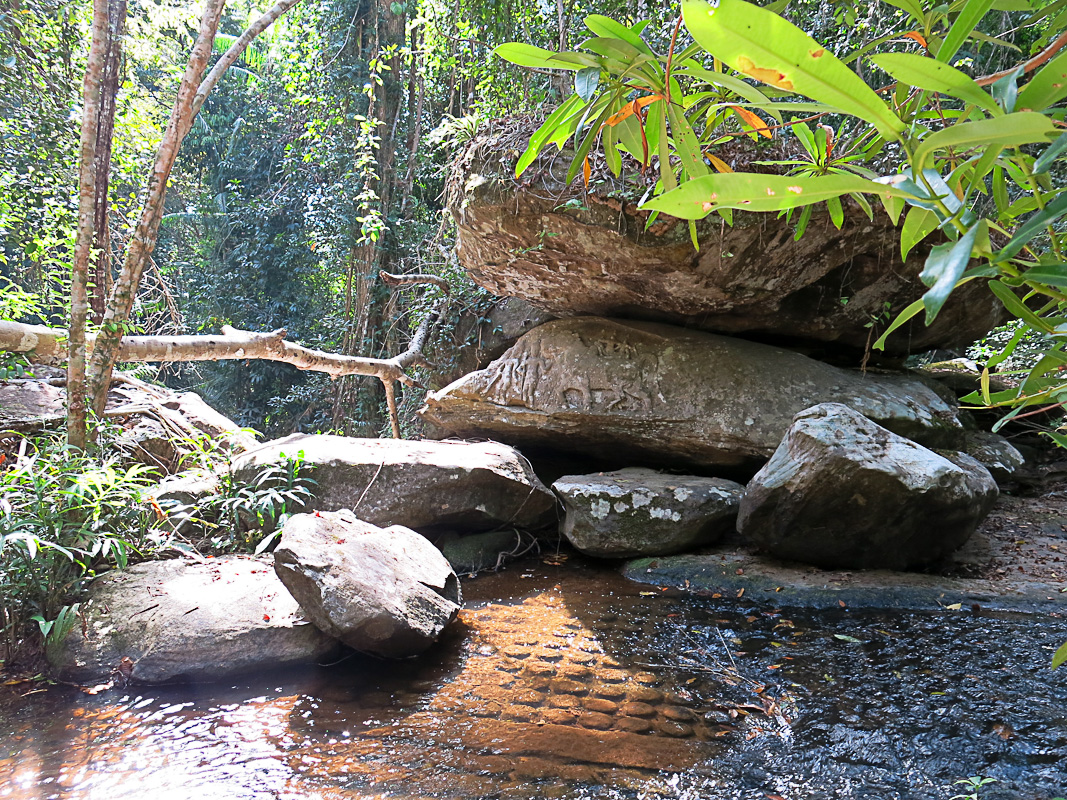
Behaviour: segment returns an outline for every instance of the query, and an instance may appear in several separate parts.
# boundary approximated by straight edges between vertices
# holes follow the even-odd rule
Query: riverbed
[[[0,798],[171,799],[318,798],[673,798],[722,800],[944,800],[969,791],[954,782],[976,775],[996,780],[979,790],[981,800],[1043,800],[1067,796],[1067,669],[1049,670],[1050,655],[1067,637],[1067,619],[950,607],[922,613],[777,608],[740,597],[696,597],[668,588],[631,583],[609,570],[550,555],[465,582],[466,607],[441,644],[418,660],[391,664],[353,655],[331,665],[255,676],[240,682],[125,688],[89,695],[74,687],[46,686],[0,705]]]

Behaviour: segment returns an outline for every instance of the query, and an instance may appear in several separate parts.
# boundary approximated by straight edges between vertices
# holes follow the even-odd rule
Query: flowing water
[[[335,665],[217,685],[135,687],[89,696],[73,688],[56,687],[0,704],[0,798],[143,798],[150,800],[285,798],[682,798],[689,800],[826,800],[841,798],[940,800],[971,792],[953,781],[978,774],[998,781],[979,790],[981,800],[1041,800],[1067,796],[1067,670],[1049,671],[1050,654],[1067,638],[1067,619],[957,610],[908,615],[837,610],[828,614],[746,606],[743,599],[696,598],[627,582],[611,573],[535,562],[465,583],[468,605],[444,642],[417,662],[383,663],[355,656]]]

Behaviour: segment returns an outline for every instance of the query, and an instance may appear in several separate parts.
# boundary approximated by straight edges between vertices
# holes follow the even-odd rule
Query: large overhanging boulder
[[[895,316],[926,291],[918,279],[929,247],[919,246],[902,263],[899,230],[875,201],[873,221],[848,197],[841,229],[834,226],[823,204],[816,208],[802,238],[794,240],[798,213],[790,220],[775,215],[735,212],[732,228],[716,214],[698,223],[700,250],[694,250],[686,223],[664,216],[646,230],[647,214],[636,210],[641,191],[604,177],[583,191],[580,180],[568,187],[563,181],[570,153],[542,157],[516,182],[513,165],[530,132],[525,130],[492,133],[475,141],[457,163],[449,202],[458,226],[458,260],[478,284],[498,295],[520,297],[561,317],[588,314],[662,321],[723,333],[746,333],[832,343],[854,350],[867,347]],[[887,353],[902,353],[966,345],[986,334],[1004,312],[984,285],[978,281],[959,287],[929,329],[918,318],[889,339]],[[790,157],[791,153],[753,153],[748,142],[736,142],[718,154],[737,168],[756,158]]]
[[[796,413],[819,402],[843,402],[895,432],[935,446],[954,446],[962,440],[962,428],[954,408],[919,380],[905,376],[843,370],[790,351],[740,339],[659,324],[585,317],[551,321],[534,329],[486,369],[473,373],[426,397],[422,417],[449,432],[468,437],[487,437],[519,446],[530,445],[561,451],[581,451],[615,461],[640,455],[658,464],[756,469],[773,453]]]

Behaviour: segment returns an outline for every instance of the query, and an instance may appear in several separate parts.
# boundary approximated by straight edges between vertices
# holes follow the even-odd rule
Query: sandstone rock
[[[283,453],[293,458],[303,451],[303,462],[317,484],[314,508],[324,511],[351,509],[361,519],[376,525],[400,524],[425,533],[449,530],[479,531],[510,525],[534,531],[556,523],[555,499],[519,453],[508,446],[492,442],[474,443],[351,438],[325,435],[297,434],[256,447],[234,461],[235,474],[241,480],[248,480],[266,464],[280,461]]]
[[[275,571],[311,620],[322,630],[360,652],[394,658],[416,655],[432,645],[446,626],[455,616],[462,601],[458,578],[442,554],[421,535],[398,525],[383,529],[359,520],[348,512],[294,515],[286,522],[275,554]]]
[[[556,317],[519,298],[507,297],[496,301],[487,309],[463,310],[444,344],[435,344],[430,360],[439,365],[430,375],[430,385],[439,388],[471,372],[482,368],[499,356],[529,330]]]
[[[0,383],[0,429],[29,430],[39,427],[43,424],[57,424],[64,419],[66,394],[64,387],[52,385],[42,380],[21,380]]]
[[[594,315],[648,319],[725,333],[759,333],[837,343],[860,351],[868,346],[872,322],[883,330],[897,313],[926,291],[918,279],[933,239],[921,244],[901,263],[899,231],[879,206],[872,221],[856,204],[846,199],[844,224],[834,227],[824,206],[816,207],[803,237],[794,242],[796,219],[735,211],[732,227],[715,214],[697,223],[700,249],[693,248],[686,223],[665,216],[646,228],[647,213],[617,196],[618,185],[585,191],[581,185],[569,188],[561,181],[570,152],[547,154],[516,182],[513,178],[514,159],[500,158],[490,142],[475,141],[458,164],[450,207],[457,224],[457,258],[477,283],[497,295],[520,297],[559,316]],[[974,282],[957,288],[933,325],[927,329],[918,318],[887,341],[888,353],[920,352],[936,346],[968,345],[1001,321],[1002,309],[984,286]],[[758,154],[721,152],[720,156],[741,170]]]
[[[963,432],[954,408],[917,380],[903,376],[845,371],[779,348],[670,326],[586,317],[549,322],[530,332],[493,364],[427,396],[422,415],[436,425],[463,437],[489,437],[519,446],[531,445],[570,450],[608,458],[643,456],[656,463],[755,470],[773,453],[796,413],[818,402],[844,402],[898,433],[938,446],[953,446]]]
[[[562,499],[567,512],[562,532],[578,550],[593,556],[615,558],[669,554],[712,543],[733,528],[744,486],[727,480],[684,475],[671,475],[643,468],[627,468],[618,471],[588,475],[565,476],[554,483],[552,488]]]
[[[306,620],[296,602],[276,576],[269,560],[231,555],[199,563],[182,560],[148,562],[95,579],[80,609],[84,624],[79,619],[46,653],[54,671],[61,679],[85,683],[106,680],[125,657],[133,660],[132,680],[145,683],[164,683],[179,679],[212,680],[235,674],[323,660],[336,649],[337,643]]]
[[[995,482],[976,461],[959,452],[951,460],[894,434],[844,405],[826,402],[799,413],[776,452],[748,485],[738,516],[738,529],[751,543],[777,557],[832,568],[910,569],[932,563],[962,545],[989,511],[998,494]]]
[[[997,434],[983,431],[969,431],[966,436],[965,445],[965,452],[983,465],[998,483],[1006,483],[1012,481],[1025,464],[1025,458],[1014,445],[1005,438]]]

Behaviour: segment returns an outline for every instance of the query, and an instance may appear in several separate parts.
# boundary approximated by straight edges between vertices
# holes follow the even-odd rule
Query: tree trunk
[[[280,0],[252,24],[222,56],[208,75],[204,75],[226,0],[206,0],[198,34],[179,88],[177,98],[157,153],[145,192],[142,210],[127,246],[123,266],[111,292],[88,371],[87,391],[93,409],[99,414],[103,411],[114,365],[118,359],[122,337],[133,306],[142,273],[155,247],[169,177],[181,143],[191,128],[195,116],[210,91],[251,40],[300,0]]]
[[[107,0],[108,23],[105,59],[101,81],[100,100],[96,133],[94,222],[92,251],[97,255],[92,270],[93,280],[90,302],[93,321],[99,325],[103,320],[107,297],[111,287],[111,250],[109,218],[109,182],[113,135],[122,59],[122,38],[124,34],[128,0]]]
[[[91,44],[83,86],[83,116],[81,126],[79,157],[79,195],[78,222],[72,271],[71,310],[69,337],[67,438],[71,447],[84,448],[86,444],[86,352],[85,329],[88,312],[88,280],[93,240],[97,175],[96,169],[97,129],[101,106],[101,85],[107,50],[108,20],[108,0],[94,0]]]

